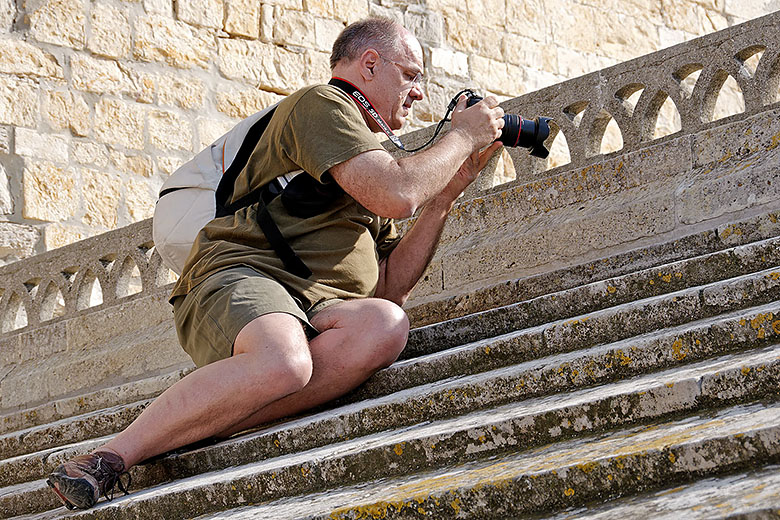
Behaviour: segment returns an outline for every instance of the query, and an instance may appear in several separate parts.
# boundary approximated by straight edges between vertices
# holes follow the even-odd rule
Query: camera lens
[[[530,154],[536,157],[545,158],[549,155],[549,151],[544,147],[544,141],[548,138],[550,133],[549,122],[552,118],[544,117],[538,117],[533,120],[524,119],[518,115],[512,114],[506,114],[503,116],[504,124],[501,136],[497,140],[509,147],[516,147],[518,146],[531,149]],[[484,99],[472,94],[467,101],[467,106],[471,106]]]

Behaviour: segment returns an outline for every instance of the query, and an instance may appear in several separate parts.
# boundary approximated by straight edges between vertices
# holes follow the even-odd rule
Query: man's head
[[[383,18],[371,18],[349,25],[339,36],[334,44],[331,56],[331,67],[334,75],[351,82],[361,89],[392,129],[400,129],[413,102],[423,98],[421,83],[423,69],[422,48],[414,36],[404,27],[392,20]],[[378,130],[374,122],[367,119],[373,130]]]

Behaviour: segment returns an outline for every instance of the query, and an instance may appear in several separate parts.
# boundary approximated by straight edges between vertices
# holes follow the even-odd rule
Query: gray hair
[[[380,17],[373,17],[351,24],[343,30],[334,43],[330,59],[331,70],[342,60],[352,61],[360,57],[367,48],[374,48],[378,51],[386,53],[391,52],[396,55],[402,54],[402,50],[399,36],[402,25],[391,19]]]

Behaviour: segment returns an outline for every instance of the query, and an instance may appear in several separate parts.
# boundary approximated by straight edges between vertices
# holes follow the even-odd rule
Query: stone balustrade
[[[504,102],[503,106],[507,113],[551,116],[556,122],[554,133],[547,142],[560,149],[554,141],[564,136],[569,163],[552,169],[551,161],[531,158],[524,149],[508,149],[515,173],[514,185],[543,178],[556,172],[582,168],[602,161],[601,144],[609,122],[614,119],[622,136],[622,154],[636,151],[658,141],[695,133],[723,123],[712,121],[718,96],[729,75],[735,80],[744,98],[744,117],[767,110],[780,99],[780,13],[775,13],[725,30]],[[151,237],[151,219],[21,261],[0,267],[0,323],[4,333],[71,317],[90,308],[105,308],[136,294],[158,293],[172,281],[171,272],[162,266]],[[659,111],[669,97],[679,114],[680,130],[674,134],[655,139]],[[505,189],[508,185],[497,186],[500,174],[494,161],[492,171],[470,190],[470,194]],[[432,127],[403,137],[410,146],[426,141],[434,131]],[[717,160],[718,149],[712,148],[712,160]],[[780,136],[774,136],[772,144],[780,144]],[[699,74],[695,83],[689,79]]]

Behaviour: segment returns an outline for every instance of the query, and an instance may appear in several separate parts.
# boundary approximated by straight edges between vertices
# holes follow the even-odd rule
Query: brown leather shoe
[[[80,508],[85,509],[92,507],[99,499],[101,495],[105,496],[108,500],[112,500],[115,486],[126,494],[130,483],[130,476],[121,457],[111,452],[105,451],[97,451],[94,453],[75,457],[56,468],[49,476],[47,483],[68,509]],[[127,475],[127,484],[123,483],[121,479]]]

